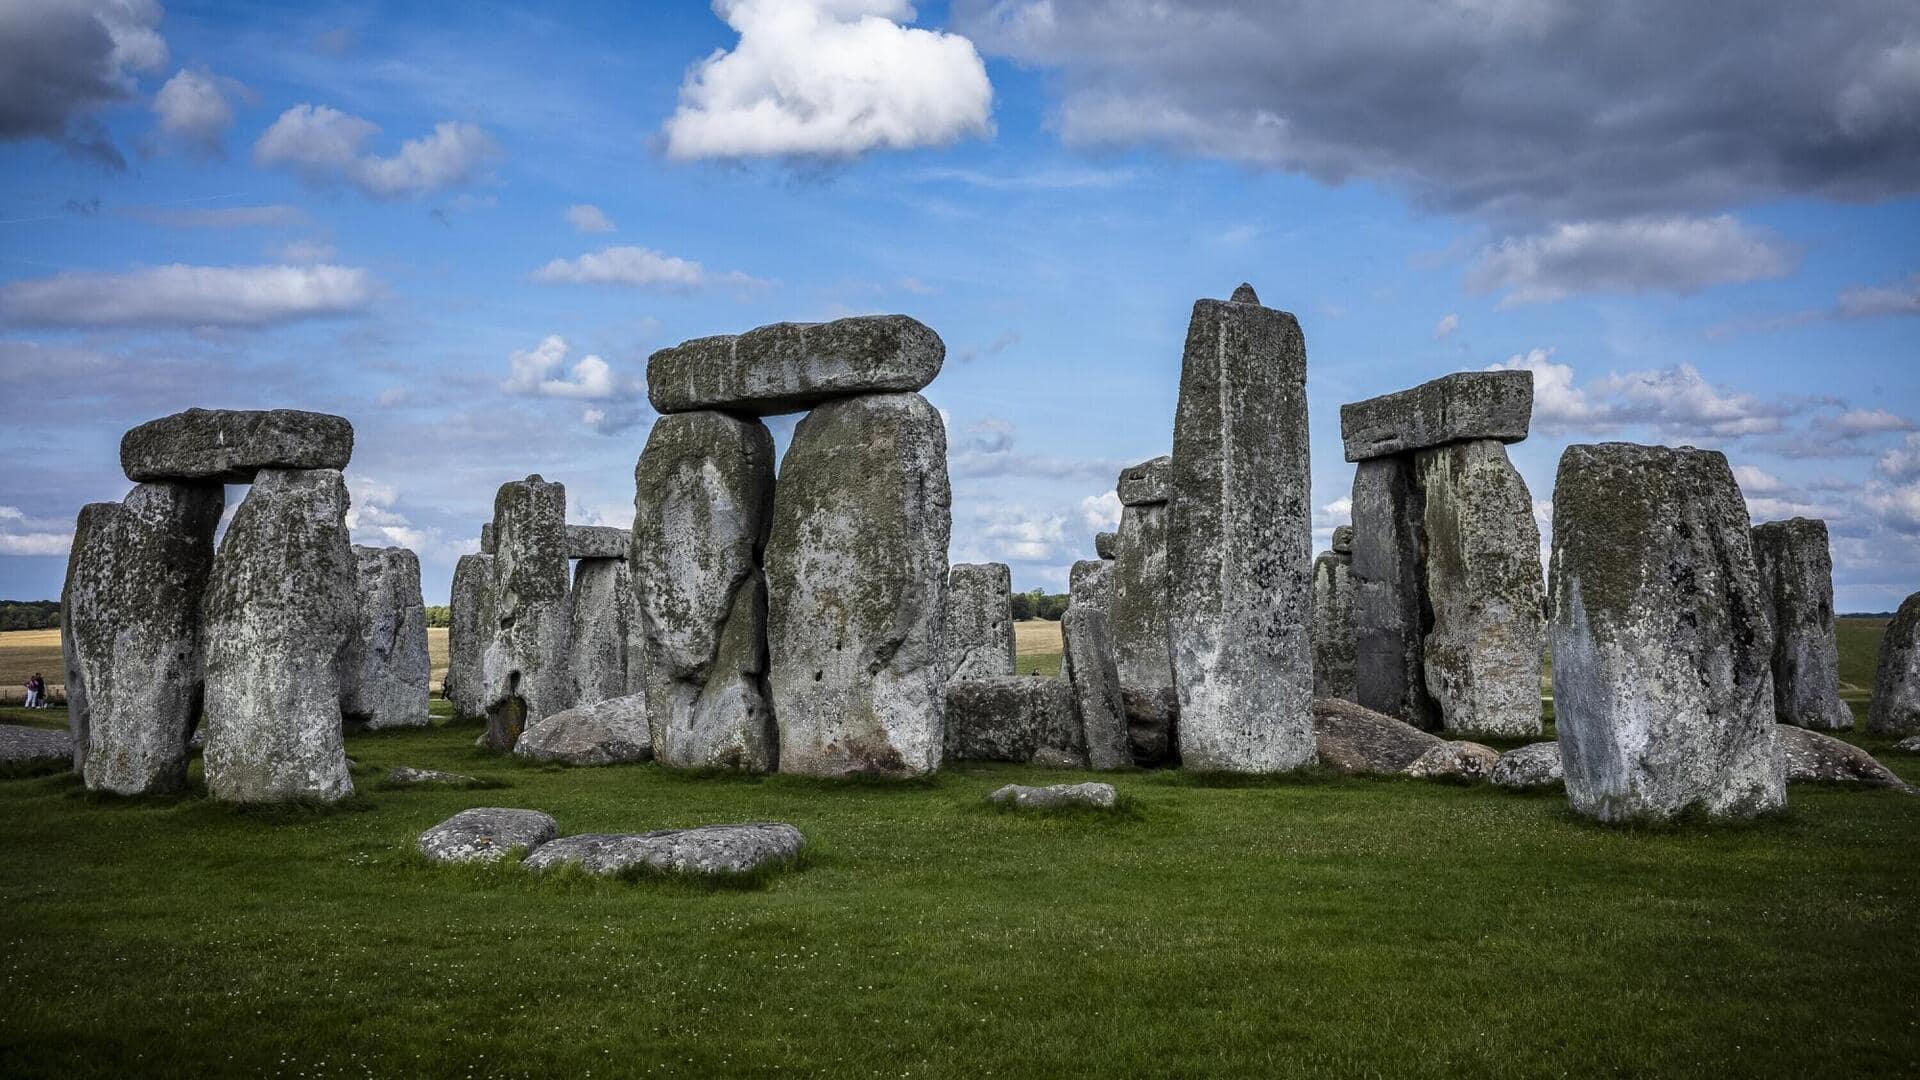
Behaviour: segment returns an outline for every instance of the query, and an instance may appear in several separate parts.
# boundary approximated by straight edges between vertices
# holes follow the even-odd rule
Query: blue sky
[[[645,357],[689,337],[862,312],[906,311],[944,336],[949,360],[927,394],[947,415],[955,492],[953,561],[1009,561],[1018,587],[1055,589],[1118,513],[1110,492],[1118,468],[1167,451],[1190,303],[1252,281],[1266,304],[1296,312],[1307,336],[1318,538],[1346,516],[1337,406],[1456,370],[1517,363],[1537,371],[1535,434],[1512,451],[1548,524],[1553,468],[1565,444],[1614,438],[1720,447],[1736,465],[1756,521],[1806,513],[1830,521],[1842,610],[1890,610],[1920,578],[1920,10],[1877,3],[1718,5],[1479,0],[1424,5],[1036,0],[735,0],[604,5],[257,5],[31,0],[0,13],[0,535],[0,598],[55,598],[78,507],[125,494],[116,442],[132,424],[186,407],[302,407],[344,414],[356,425],[354,538],[419,550],[430,603],[441,600],[500,483],[535,472],[567,484],[576,522],[628,523],[634,460],[646,438]]]

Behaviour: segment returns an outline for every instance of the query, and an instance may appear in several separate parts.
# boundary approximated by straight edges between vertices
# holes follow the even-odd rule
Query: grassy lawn
[[[1016,654],[1016,672],[1023,675],[1034,674],[1052,677],[1059,674],[1062,662],[1063,642],[1060,622],[1037,619],[1019,621],[1015,623]]]

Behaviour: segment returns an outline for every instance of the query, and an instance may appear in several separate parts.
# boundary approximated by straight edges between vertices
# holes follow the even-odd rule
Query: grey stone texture
[[[656,759],[671,767],[771,771],[778,761],[774,714],[767,688],[767,594],[762,564],[772,520],[775,465],[772,437],[761,422],[705,411],[666,415],[657,420],[635,468],[635,517],[631,555],[636,606],[644,645],[642,662]]]
[[[262,469],[344,469],[350,460],[354,439],[351,423],[339,416],[285,409],[257,411],[195,409],[152,420],[128,431],[121,441],[120,456],[124,473],[133,481],[193,481],[227,484],[249,484]]]
[[[1665,819],[1692,808],[1711,816],[1749,816],[1785,806],[1784,774],[1775,746],[1771,672],[1772,636],[1765,613],[1768,602],[1754,561],[1746,507],[1724,456],[1718,452],[1618,443],[1569,446],[1561,458],[1554,494],[1551,635],[1556,723],[1570,805],[1576,813],[1605,821]]]
[[[778,726],[779,771],[827,777],[861,774],[912,777],[936,771],[942,758],[945,702],[944,616],[951,509],[944,425],[937,411],[919,394],[882,394],[827,402],[799,422],[780,470],[766,560],[769,608],[770,687]]]
[[[1895,744],[1895,749],[1901,752],[1915,754],[1920,754],[1920,735],[1906,737]]]
[[[201,703],[203,642],[200,608],[214,561],[213,536],[224,506],[219,484],[141,483],[120,503],[91,503],[80,511],[68,562],[61,611],[70,733],[64,744],[89,790],[135,795],[179,791],[187,784],[188,743]]]
[[[619,559],[598,557],[579,560],[575,566],[569,603],[568,666],[574,703],[589,704],[627,694],[628,645],[634,605],[630,571],[624,552]]]
[[[1533,398],[1533,372],[1523,371],[1475,371],[1450,374],[1407,390],[1341,406],[1341,425],[1346,461],[1360,462],[1463,441],[1490,439],[1508,443],[1523,440],[1529,431]]]
[[[480,553],[491,556],[495,551],[494,525],[490,522],[482,524],[480,536]]]
[[[1838,649],[1833,607],[1832,563],[1826,522],[1798,517],[1755,526],[1751,537],[1763,588],[1770,601],[1767,610],[1775,637],[1772,664],[1776,721],[1809,729],[1842,730],[1853,727],[1853,713],[1839,695]]]
[[[544,871],[571,864],[590,874],[613,875],[643,870],[669,874],[714,877],[746,874],[797,860],[807,842],[799,829],[784,823],[765,822],[727,825],[712,825],[639,834],[583,834],[550,841],[522,863],[529,870]]]
[[[1099,559],[1110,560],[1117,557],[1118,541],[1118,533],[1114,531],[1103,531],[1096,533],[1094,543],[1096,555]]]
[[[1116,491],[1123,506],[1137,506],[1163,504],[1169,501],[1173,474],[1173,458],[1169,455],[1163,455],[1123,469],[1119,476]]]
[[[1062,618],[1063,652],[1061,678],[1071,687],[1081,743],[1085,748],[1088,766],[1097,769],[1119,769],[1133,765],[1123,696],[1113,655],[1112,637],[1107,609],[1096,602],[1082,602],[1082,591],[1076,590]]]
[[[1783,724],[1776,727],[1775,735],[1787,783],[1815,782],[1837,784],[1856,784],[1908,790],[1907,784],[1864,749],[1829,735]]]
[[[1499,752],[1481,744],[1468,741],[1446,741],[1429,750],[1404,770],[1404,776],[1423,779],[1443,779],[1468,782],[1486,780],[1497,766],[1501,756]]]
[[[417,840],[417,848],[428,860],[438,863],[489,863],[508,858],[517,851],[523,856],[537,851],[557,835],[558,823],[549,815],[540,811],[515,808],[481,807],[464,810],[420,834]]]
[[[1424,503],[1411,459],[1398,457],[1364,461],[1356,467],[1351,500],[1353,526],[1352,575],[1354,593],[1355,699],[1358,704],[1426,729],[1439,727],[1440,711],[1428,690],[1422,666],[1427,619],[1423,599]]]
[[[1113,596],[1114,559],[1077,560],[1070,569],[1069,582],[1069,605],[1077,603],[1110,614]]]
[[[570,559],[585,560],[628,559],[631,542],[631,530],[608,526],[566,525],[567,554]]]
[[[349,662],[342,676],[342,710],[347,722],[373,729],[427,726],[430,722],[430,663],[419,559],[413,551],[400,547],[378,548],[355,545],[352,549],[357,564],[358,610],[355,633],[349,642]]]
[[[465,555],[457,561],[452,579],[449,617],[449,661],[445,690],[456,717],[464,719],[484,717],[486,713],[484,657],[497,629],[492,598],[493,574],[493,556],[489,554]]]
[[[850,317],[821,324],[779,323],[739,334],[696,339],[653,353],[648,364],[649,399],[662,414],[713,409],[752,417],[799,412],[834,399],[859,395],[916,392],[930,383],[942,367],[945,345],[934,331],[906,315]]]
[[[1494,785],[1513,790],[1527,790],[1563,783],[1563,772],[1560,746],[1557,741],[1550,740],[1528,744],[1502,754],[1489,778]]]
[[[215,558],[202,606],[202,632],[205,645],[205,777],[209,793],[218,800],[247,803],[305,800],[333,801],[353,793],[344,750],[341,675],[359,624],[356,567],[345,520],[350,498],[341,473],[334,469],[292,470],[262,469],[229,524]]]
[[[1397,719],[1344,700],[1319,698],[1311,703],[1319,762],[1332,771],[1353,774],[1393,774],[1403,772],[1430,751],[1443,744],[1443,740]]]
[[[395,766],[386,773],[385,782],[389,787],[433,787],[470,788],[482,786],[483,782],[477,778],[466,774],[407,766]]]
[[[1169,619],[1171,603],[1167,543],[1168,508],[1163,504],[1130,506],[1123,510],[1117,555],[1105,577],[1110,595],[1109,620],[1115,661],[1124,699],[1133,759],[1144,766],[1170,762],[1176,754],[1173,733],[1178,710],[1171,653]]]
[[[1901,735],[1920,732],[1920,593],[1915,593],[1904,600],[1883,633],[1866,724],[1869,733]]]
[[[1011,609],[1011,570],[1005,563],[957,564],[950,568],[946,610],[947,676],[949,680],[981,678],[1015,674],[1015,639]]]
[[[1087,765],[1086,748],[1076,713],[1073,689],[1066,679],[1034,676],[1000,676],[947,682],[945,759],[1028,762],[1045,753],[1045,763]]]
[[[572,706],[573,688],[567,650],[570,627],[570,567],[566,544],[566,496],[563,484],[546,482],[538,474],[501,485],[494,503],[495,552],[493,562],[494,633],[482,656],[483,696],[488,719],[486,745],[497,752],[509,752],[526,725]]]
[[[1544,620],[1540,541],[1527,485],[1509,460],[1504,443],[1478,439],[1420,451],[1413,460],[1424,503],[1425,593],[1431,618],[1423,644],[1424,683],[1440,710],[1443,729],[1452,734],[1518,738],[1538,736],[1543,731],[1540,686]]]
[[[1111,784],[1096,782],[1085,782],[1071,785],[1063,784],[1039,787],[1010,784],[997,789],[988,796],[988,801],[1021,809],[1052,809],[1070,807],[1081,807],[1104,810],[1115,809],[1118,804],[1118,794]]]
[[[1342,525],[1334,528],[1331,541],[1331,549],[1334,553],[1350,555],[1353,549],[1354,529],[1353,525]]]
[[[578,766],[598,766],[651,760],[654,756],[645,695],[629,695],[577,706],[530,723],[514,746],[513,755],[533,761]]]
[[[10,724],[0,724],[0,773],[13,774],[62,771],[72,768],[76,752],[74,738],[70,732]]]
[[[1316,751],[1312,717],[1311,578],[1312,551],[1305,343],[1294,315],[1252,303],[1203,299],[1195,303],[1186,341],[1174,433],[1168,548],[1173,609],[1169,623],[1179,710],[1176,739],[1184,768],[1253,773],[1284,772],[1314,763]]]
[[[1313,614],[1312,625],[1314,692],[1315,698],[1355,699],[1354,593],[1351,554],[1329,551],[1316,556],[1313,573]]]

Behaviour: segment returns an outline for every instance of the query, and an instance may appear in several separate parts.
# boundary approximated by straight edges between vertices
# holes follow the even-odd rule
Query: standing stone
[[[652,354],[648,364],[648,394],[653,407],[662,414],[713,409],[739,415],[763,416],[801,411],[837,398],[859,395],[919,391],[937,376],[945,357],[944,343],[932,329],[905,315],[857,316],[820,324],[782,323],[761,327],[746,333],[696,339]]]
[[[180,480],[213,483],[251,483],[261,469],[345,469],[350,459],[354,440],[351,424],[343,417],[295,410],[208,410],[195,408],[145,423],[125,433],[119,451],[125,475],[136,481]]]
[[[1166,764],[1176,753],[1173,734],[1178,711],[1169,634],[1170,587],[1167,554],[1167,505],[1164,501],[1123,506],[1115,559],[1106,577],[1110,582],[1109,618],[1113,651],[1127,716],[1132,757],[1142,765]]]
[[[1098,602],[1083,602],[1084,590],[1076,590],[1061,620],[1063,640],[1062,676],[1072,689],[1075,715],[1080,726],[1080,743],[1085,746],[1088,766],[1097,769],[1119,769],[1133,764],[1122,691],[1114,658],[1108,612]]]
[[[130,795],[178,791],[186,786],[189,737],[200,706],[203,646],[200,607],[214,558],[213,535],[223,508],[223,489],[217,484],[141,483],[120,503],[95,503],[82,508],[76,528],[62,594],[62,638],[73,752],[88,789]]]
[[[1837,637],[1833,609],[1832,565],[1826,522],[1798,517],[1785,521],[1764,523],[1753,528],[1754,552],[1764,588],[1771,601],[1768,612],[1774,632],[1773,674],[1777,722],[1812,729],[1851,729],[1854,715],[1839,694]]]
[[[1076,713],[1073,689],[1065,679],[1033,676],[998,676],[975,680],[953,680],[946,685],[945,759],[1026,762],[1054,767],[1086,768],[1089,760]]]
[[[1903,602],[1882,636],[1874,687],[1867,719],[1867,731],[1878,734],[1901,735],[1920,732],[1920,593],[1915,593]]]
[[[1094,547],[1097,557],[1103,560],[1110,560],[1117,557],[1118,537],[1117,532],[1109,531],[1096,532]]]
[[[1538,736],[1543,729],[1540,693],[1544,596],[1537,527],[1527,486],[1498,440],[1482,439],[1418,451],[1413,460],[1424,500],[1425,590],[1432,621],[1424,640],[1423,664],[1426,687],[1439,707],[1445,731],[1457,735],[1521,738]]]
[[[1724,455],[1715,451],[1610,443],[1570,446],[1561,457],[1554,495],[1551,637],[1556,721],[1569,800],[1574,812],[1607,821],[1669,818],[1692,807],[1715,816],[1748,816],[1785,806],[1784,776],[1775,751],[1771,672],[1772,640],[1765,613],[1767,601],[1754,563],[1747,512]]]
[[[1104,559],[1076,561],[1070,569],[1069,580],[1069,604],[1078,604],[1099,609],[1104,613],[1110,612],[1113,594],[1113,561]]]
[[[429,725],[430,666],[419,560],[415,553],[405,548],[374,548],[355,545],[352,549],[357,563],[358,599],[357,631],[349,646],[350,663],[343,675],[343,712],[347,722],[375,729]]]
[[[568,662],[574,705],[586,705],[626,695],[629,622],[634,604],[629,566],[626,559],[596,558],[583,558],[576,564],[569,606]]]
[[[954,564],[949,575],[946,632],[949,680],[972,679],[1015,674],[1015,636],[1011,611],[1011,570],[1005,563]]]
[[[1351,553],[1328,551],[1317,556],[1314,563],[1313,653],[1315,697],[1353,701],[1355,697],[1355,680],[1352,563]]]
[[[1196,301],[1186,343],[1175,426],[1169,528],[1169,565],[1174,607],[1170,627],[1179,704],[1178,741],[1182,764],[1194,769],[1258,773],[1287,771],[1313,763],[1311,612],[1312,604],[1306,359],[1303,337],[1293,315],[1258,305],[1250,287],[1231,301]]]
[[[647,709],[656,760],[671,767],[770,771],[777,761],[773,711],[767,694],[766,589],[762,566],[772,511],[775,463],[771,435],[762,423],[712,411],[664,415],[655,423],[635,470],[635,509],[631,553],[636,608],[644,629]]]
[[[485,715],[484,655],[496,630],[492,600],[493,556],[489,554],[463,555],[456,564],[451,588],[449,634],[449,664],[445,691],[457,718],[477,718]]]
[[[208,792],[218,800],[248,803],[306,799],[333,801],[353,794],[342,737],[340,673],[358,624],[356,565],[345,522],[349,498],[339,470],[262,470],[229,524],[220,546],[203,603],[206,737],[204,764]]]
[[[779,771],[818,776],[869,774],[916,777],[938,769],[944,744],[944,615],[951,505],[944,427],[938,412],[918,394],[886,394],[844,399],[822,405],[799,422],[780,471],[766,561],[769,602],[770,687],[779,728]]]
[[[1352,565],[1356,703],[1427,730],[1439,727],[1439,708],[1428,692],[1423,669],[1424,637],[1429,618],[1423,599],[1424,502],[1409,458],[1392,457],[1362,461],[1356,468],[1352,492]]]
[[[480,553],[489,556],[495,553],[494,526],[490,521],[482,525],[480,535]]]
[[[565,519],[565,486],[535,476],[501,485],[495,503],[493,572],[494,634],[483,655],[484,695],[488,720],[485,744],[497,752],[509,752],[527,724],[571,707],[573,690],[567,655],[570,588]]]
[[[1505,443],[1524,440],[1529,430],[1533,401],[1533,372],[1523,371],[1471,371],[1451,374],[1403,391],[1345,405],[1340,410],[1346,461],[1359,462],[1465,441],[1492,439]]]

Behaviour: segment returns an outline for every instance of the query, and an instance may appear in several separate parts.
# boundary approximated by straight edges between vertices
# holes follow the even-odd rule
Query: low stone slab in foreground
[[[794,860],[807,842],[800,830],[788,824],[765,822],[709,826],[635,834],[583,834],[552,841],[524,860],[529,870],[542,871],[573,864],[588,873],[610,875],[636,870],[703,876],[727,876],[745,874]]]
[[[1358,462],[1461,441],[1485,439],[1514,442],[1527,438],[1533,402],[1533,379],[1531,371],[1478,371],[1451,374],[1399,392],[1341,406],[1341,426],[1346,461]]]
[[[1908,790],[1908,784],[1866,751],[1844,740],[1795,726],[1779,724],[1775,728],[1776,749],[1782,759],[1788,783],[1823,783],[1858,784]]]
[[[539,721],[527,728],[513,748],[514,755],[538,762],[553,762],[576,766],[595,766],[652,760],[653,756],[644,694],[635,694],[568,709]]]
[[[556,820],[544,812],[514,808],[480,807],[462,811],[421,834],[417,841],[419,849],[429,860],[441,863],[493,862],[507,857],[515,848],[531,854],[553,839],[558,831]]]
[[[1563,769],[1560,748],[1557,741],[1549,740],[1529,744],[1504,753],[1493,770],[1490,778],[1493,785],[1511,790],[1527,790],[1555,785],[1563,782]]]
[[[0,724],[0,770],[9,772],[50,771],[72,767],[74,760],[74,743],[71,734],[66,731],[16,725]]]
[[[355,442],[351,425],[344,417],[297,410],[208,410],[195,408],[150,421],[126,432],[119,451],[125,476],[137,482],[170,480],[249,484],[260,469],[346,469]]]
[[[930,383],[942,367],[946,347],[935,331],[905,314],[845,318],[825,323],[778,323],[739,334],[699,338],[653,353],[648,362],[648,394],[653,407],[662,414],[709,409],[755,416],[800,412],[831,399],[863,394],[918,391]]]
[[[1049,809],[1067,807],[1084,807],[1107,810],[1117,807],[1117,791],[1112,785],[1098,782],[1088,782],[1070,785],[1064,784],[1039,787],[1019,785],[1006,785],[987,796],[990,802],[1022,809]]]
[[[483,785],[481,779],[468,775],[445,771],[404,766],[396,766],[387,773],[385,781],[388,786],[399,787],[422,786],[476,787]]]

